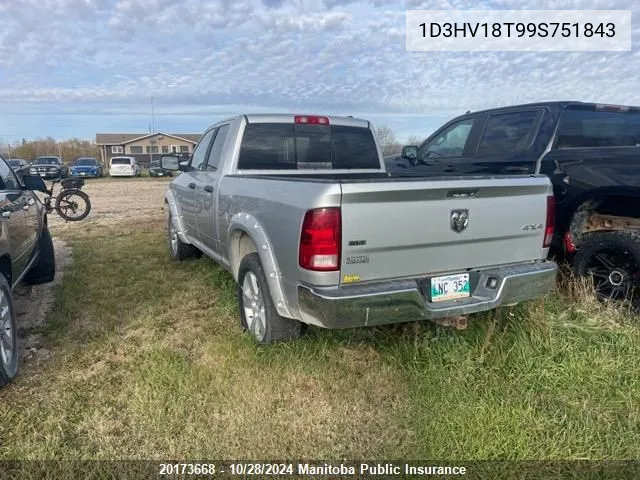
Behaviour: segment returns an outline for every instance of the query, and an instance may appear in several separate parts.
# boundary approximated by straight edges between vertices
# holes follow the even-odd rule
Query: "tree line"
[[[32,161],[39,156],[60,156],[65,163],[71,162],[78,157],[84,156],[97,158],[100,161],[100,149],[94,142],[75,138],[62,141],[57,141],[50,137],[31,140],[22,139],[22,141],[11,144],[0,145],[0,153],[6,158],[20,158],[28,161]]]
[[[0,152],[6,158],[21,158],[32,162],[36,157],[45,155],[60,156],[65,163],[71,162],[78,157],[85,156],[100,159],[100,148],[92,141],[82,140],[75,138],[58,142],[50,137],[31,140],[22,139],[22,141],[11,144],[0,145]],[[403,144],[399,142],[391,128],[385,125],[376,128],[376,135],[385,156],[400,153]],[[424,140],[416,136],[412,136],[407,139],[406,145],[418,145]]]

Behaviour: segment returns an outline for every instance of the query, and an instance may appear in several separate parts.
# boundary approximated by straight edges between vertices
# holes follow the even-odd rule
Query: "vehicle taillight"
[[[294,123],[299,124],[306,124],[325,125],[329,125],[329,120],[327,117],[317,116],[294,116]]]
[[[339,207],[312,209],[306,212],[301,231],[299,251],[299,265],[303,268],[315,271],[339,271],[341,250],[341,212]]]
[[[551,244],[553,239],[555,220],[555,199],[553,195],[547,197],[546,225],[545,230],[545,235],[543,244],[543,248],[548,248]]]

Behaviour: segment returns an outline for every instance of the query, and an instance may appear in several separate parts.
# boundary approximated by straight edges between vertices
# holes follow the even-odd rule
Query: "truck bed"
[[[221,191],[221,203],[229,205],[244,205],[268,231],[268,236],[280,244],[273,246],[278,251],[297,251],[300,230],[305,211],[320,207],[340,207],[342,222],[342,251],[340,272],[324,276],[300,274],[307,281],[334,285],[356,277],[361,282],[416,277],[445,272],[462,272],[482,267],[539,261],[547,256],[544,244],[547,203],[551,190],[549,180],[544,175],[525,175],[490,177],[440,178],[390,177],[385,174],[355,175],[333,174],[280,175],[231,175],[224,178]],[[456,212],[469,218],[460,231],[456,231],[452,218]],[[296,255],[290,255],[288,272],[298,271]],[[233,201],[225,202],[226,191],[233,196]]]

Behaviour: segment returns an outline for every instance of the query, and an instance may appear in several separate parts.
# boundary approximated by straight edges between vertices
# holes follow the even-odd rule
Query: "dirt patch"
[[[49,351],[43,347],[42,335],[32,332],[35,328],[43,326],[47,322],[55,300],[55,288],[62,280],[64,269],[72,260],[72,253],[70,249],[61,239],[53,238],[56,261],[56,274],[53,282],[32,286],[21,284],[15,289],[13,297],[19,333],[21,337],[20,348],[23,359],[34,358],[41,361],[49,356]]]
[[[91,203],[91,210],[87,218],[80,222],[66,222],[55,213],[51,214],[49,219],[52,232],[59,231],[69,232],[79,228],[92,230],[96,227],[119,227],[134,223],[137,228],[145,224],[164,221],[164,213],[163,209],[164,195],[168,186],[168,179],[130,179],[126,178],[116,179],[86,180],[85,186],[81,189],[89,195]]]

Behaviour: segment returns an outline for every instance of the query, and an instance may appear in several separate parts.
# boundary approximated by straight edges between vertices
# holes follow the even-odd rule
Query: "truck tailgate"
[[[548,179],[543,176],[520,176],[468,179],[397,179],[390,181],[363,183],[342,183],[342,232],[341,282],[383,280],[387,279],[426,276],[439,273],[460,273],[470,269],[539,260],[546,257],[547,250],[543,248],[546,222],[547,196],[552,193]]]

